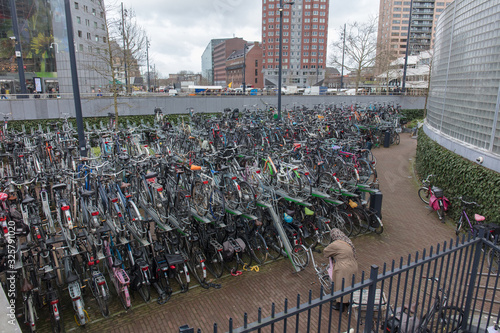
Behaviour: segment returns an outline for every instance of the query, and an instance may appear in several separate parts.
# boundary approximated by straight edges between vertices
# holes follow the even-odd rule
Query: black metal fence
[[[282,310],[278,313],[273,302],[270,316],[262,319],[260,307],[253,323],[243,314],[243,327],[233,328],[233,318],[229,319],[228,332],[396,332],[393,327],[398,327],[397,332],[484,332],[489,327],[500,321],[499,273],[500,246],[493,240],[484,238],[482,230],[480,235],[473,239],[457,239],[422,252],[382,267],[372,266],[368,277],[363,273],[360,281],[318,298],[313,300],[310,291],[307,303],[301,303],[301,296],[297,295],[297,302],[293,305],[286,299]],[[351,304],[343,311],[338,311],[331,308],[338,301]],[[214,333],[222,330],[214,323]]]

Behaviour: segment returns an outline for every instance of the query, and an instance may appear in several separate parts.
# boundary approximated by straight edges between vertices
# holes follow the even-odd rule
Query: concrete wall
[[[218,112],[226,108],[256,108],[252,105],[262,109],[266,107],[264,103],[275,106],[277,105],[277,96],[208,96],[170,97],[164,94],[157,94],[144,97],[120,97],[118,101],[119,115],[130,115],[153,114],[153,110],[157,107],[161,108],[164,114],[173,113],[185,113],[187,108],[193,108],[197,112]],[[75,115],[74,100],[69,98],[47,99],[4,99],[0,100],[0,113],[11,113],[13,120],[43,119],[50,118],[60,118],[66,113],[73,117]],[[424,109],[425,97],[403,96],[282,96],[282,110],[298,105],[314,106],[320,104],[336,104],[336,105],[357,103],[361,105],[367,105],[371,103],[389,103],[400,104],[403,109]],[[112,97],[95,97],[93,98],[82,99],[82,112],[84,117],[106,116],[108,112],[114,112],[113,101]]]

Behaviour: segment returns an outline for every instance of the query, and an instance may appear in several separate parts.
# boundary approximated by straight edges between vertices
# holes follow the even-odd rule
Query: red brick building
[[[228,58],[226,64],[226,70],[227,84],[232,83],[231,88],[238,88],[243,86],[243,79],[245,79],[245,83],[247,87],[249,86],[261,89],[264,87],[263,81],[262,64],[262,48],[258,42],[254,42],[253,44],[246,45],[246,55],[244,55],[244,48],[233,52]],[[243,69],[245,66],[245,78],[243,78]]]
[[[224,41],[214,47],[213,55],[214,71],[214,85],[219,85],[225,87],[229,82],[226,77],[226,62],[229,56],[234,52],[238,50],[242,50],[246,42],[246,41],[241,38],[232,38]]]
[[[328,30],[329,0],[302,0],[290,5],[283,5],[282,68],[283,85],[294,85],[304,87],[311,86],[323,80],[325,76]],[[262,68],[266,87],[278,85],[279,42],[280,14],[280,0],[262,0],[262,36],[263,64]]]

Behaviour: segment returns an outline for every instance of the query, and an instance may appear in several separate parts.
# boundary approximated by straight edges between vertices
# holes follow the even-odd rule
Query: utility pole
[[[346,24],[344,24],[343,41],[342,61],[341,76],[340,89],[343,89],[343,81],[344,65],[345,47],[346,29]]]
[[[10,0],[11,14],[14,35],[15,45],[15,52],[18,66],[18,70],[20,85],[21,94],[25,94],[27,93],[25,76],[23,60],[22,56],[21,43],[18,24],[17,12],[16,7],[15,0]],[[22,95],[18,98],[26,98],[26,95]]]
[[[73,95],[75,107],[75,114],[77,125],[77,129],[79,142],[80,154],[83,158],[87,156],[86,143],[84,129],[83,125],[82,110],[78,78],[77,66],[76,61],[75,48],[73,28],[70,3],[70,0],[65,0],[65,10],[69,52],[73,91]]]
[[[146,46],[147,64],[147,81],[148,93],[150,90],[150,80],[149,63],[149,57],[148,53],[149,47],[149,42],[147,36],[146,39]]]
[[[283,0],[280,0],[279,15],[280,15],[279,36],[279,52],[278,85],[278,114],[277,121],[281,120],[281,100],[282,78],[282,46],[283,20]],[[291,1],[284,4],[288,5],[292,5],[295,3]]]
[[[246,49],[247,47],[245,42],[243,51],[244,53],[243,71],[243,78],[242,76],[243,84],[243,94],[247,93],[246,92]]]
[[[124,10],[123,1],[121,4],[122,25],[122,33],[123,43],[124,63],[124,68],[125,82],[126,92],[128,95],[128,82],[127,63],[127,57],[126,53],[127,53],[126,47],[126,43],[125,26],[124,14]]]
[[[410,43],[411,23],[412,18],[413,0],[411,0],[410,3],[410,12],[409,23],[407,33],[407,41],[406,45],[405,58],[403,74],[402,85],[402,93],[404,94],[406,93],[405,88],[406,79],[407,71],[408,59]]]

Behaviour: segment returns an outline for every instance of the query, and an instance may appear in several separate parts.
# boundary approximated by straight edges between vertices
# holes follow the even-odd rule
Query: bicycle
[[[473,227],[474,225],[469,218],[466,212],[466,209],[470,207],[480,207],[482,206],[473,201],[469,201],[469,199],[465,200],[464,197],[459,197],[455,199],[457,199],[461,201],[462,207],[461,214],[459,219],[456,223],[455,232],[457,236],[458,236],[463,227],[464,230],[468,225],[470,233],[474,231]],[[474,214],[474,218],[475,222],[481,222],[485,221],[485,217],[478,214]],[[465,224],[465,221],[467,221],[467,224]]]
[[[410,305],[404,305],[394,310],[389,304],[384,322],[381,327],[384,332],[393,333],[393,332],[404,333],[435,332],[443,331],[446,332],[458,332],[462,325],[464,313],[463,310],[453,305],[448,305],[448,296],[444,289],[438,287],[434,300],[427,311],[418,318],[415,314],[417,307],[417,303]],[[433,282],[439,282],[439,278],[429,277],[422,277]]]

